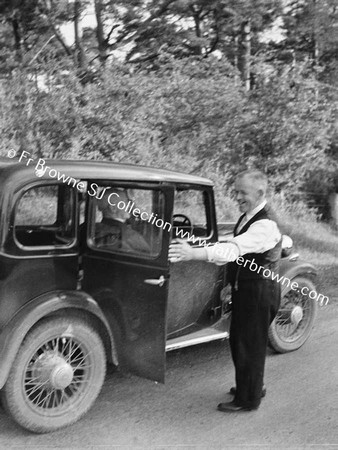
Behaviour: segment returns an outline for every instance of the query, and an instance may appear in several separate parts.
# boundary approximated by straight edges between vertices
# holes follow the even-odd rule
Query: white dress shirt
[[[262,219],[251,224],[246,232],[242,234],[229,239],[223,243],[217,243],[214,245],[206,248],[208,259],[208,261],[218,265],[222,265],[230,261],[234,261],[240,256],[250,253],[263,253],[275,247],[281,238],[281,234],[278,229],[276,222],[268,219]],[[246,215],[239,225],[238,230],[239,230],[254,216],[266,206],[266,200],[249,212]]]

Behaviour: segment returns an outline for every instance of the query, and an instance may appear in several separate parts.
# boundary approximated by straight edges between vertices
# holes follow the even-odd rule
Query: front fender
[[[84,292],[80,291],[54,291],[42,295],[33,299],[24,305],[5,326],[2,331],[0,337],[0,359],[1,363],[0,370],[0,389],[4,386],[10,370],[20,346],[28,332],[38,321],[47,316],[54,315],[64,310],[76,309],[78,312],[94,318],[99,321],[100,325],[109,338],[110,354],[110,358],[114,364],[117,364],[117,355],[111,330],[107,321],[102,311],[94,299]]]
[[[284,277],[284,280],[288,279],[292,281],[296,276],[303,275],[313,278],[317,275],[317,271],[315,267],[311,264],[299,259],[292,260],[292,254],[290,257],[282,259],[280,265],[279,273],[280,277]],[[288,284],[282,281],[282,290],[287,288]]]

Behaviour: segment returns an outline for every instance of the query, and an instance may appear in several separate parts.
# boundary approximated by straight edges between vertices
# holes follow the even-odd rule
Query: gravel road
[[[91,411],[77,424],[57,432],[45,435],[33,435],[19,428],[0,409],[0,449],[12,448],[39,449],[55,448],[70,449],[80,448],[99,449],[108,448],[141,449],[176,449],[185,447],[196,449],[275,448],[323,448],[338,449],[338,304],[331,304],[320,310],[316,326],[308,342],[298,351],[284,355],[268,354],[265,380],[268,392],[258,411],[233,414],[225,414],[216,410],[217,403],[232,399],[226,392],[233,383],[234,372],[230,356],[228,342],[217,342],[167,354],[167,376],[165,386],[131,376],[114,373],[108,374],[102,393]]]

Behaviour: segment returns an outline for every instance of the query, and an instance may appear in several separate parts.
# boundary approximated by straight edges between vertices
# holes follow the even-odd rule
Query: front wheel
[[[46,319],[29,332],[22,344],[11,369],[8,379],[2,391],[2,398],[5,409],[15,421],[28,430],[39,433],[52,431],[75,422],[89,410],[99,393],[103,384],[106,368],[105,350],[99,335],[88,323],[76,318],[53,318]]]
[[[289,286],[282,294],[281,304],[277,314],[269,329],[269,344],[277,353],[284,353],[296,350],[303,345],[310,335],[312,330],[317,313],[318,308],[317,301],[300,292],[303,287],[307,288],[306,292],[317,291],[314,285],[309,279],[302,277],[296,277],[291,283],[297,282],[299,287],[295,291]]]

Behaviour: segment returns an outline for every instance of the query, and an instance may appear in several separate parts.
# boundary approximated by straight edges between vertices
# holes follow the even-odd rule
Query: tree
[[[281,46],[283,50],[293,50],[296,61],[311,60],[319,80],[326,81],[337,85],[337,73],[338,35],[337,31],[338,23],[338,0],[310,0],[306,1],[298,0],[293,0],[288,3],[289,4],[283,17],[287,35],[286,39]]]
[[[45,59],[53,59],[57,61],[73,58],[76,65],[83,70],[86,68],[85,59],[85,52],[83,48],[78,23],[80,14],[85,6],[85,1],[76,0],[72,6],[65,0],[56,1],[54,0],[14,0],[0,3],[0,17],[2,22],[5,26],[0,34],[0,39],[3,45],[4,51],[7,57],[14,53],[15,57],[9,59],[3,70],[6,71],[6,66],[10,71],[16,67],[28,66],[35,62],[35,68],[37,68],[37,63]],[[59,30],[59,26],[68,21],[73,21],[75,30],[76,39],[75,48],[69,47]],[[12,38],[8,39],[9,34],[12,29]],[[70,64],[68,60],[66,64]]]
[[[277,0],[243,0],[239,1],[229,0],[167,0],[162,2],[152,1],[133,1],[122,15],[123,26],[117,39],[121,43],[125,40],[129,43],[132,35],[133,47],[126,57],[129,62],[155,61],[164,50],[179,58],[195,55],[207,56],[217,50],[233,61],[237,56],[234,42],[237,36],[243,36],[242,42],[246,49],[241,55],[243,71],[247,71],[248,63],[242,60],[248,59],[249,37],[252,33],[253,50],[256,51],[258,46],[258,33],[274,20],[281,10],[281,2]],[[250,22],[250,31],[247,29]]]

